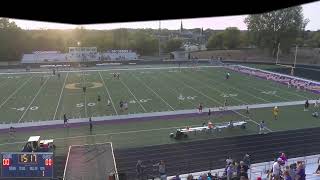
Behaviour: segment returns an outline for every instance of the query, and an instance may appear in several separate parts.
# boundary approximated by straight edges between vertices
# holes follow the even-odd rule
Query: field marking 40
[[[153,100],[151,99],[141,99],[140,98],[139,103],[148,103],[146,102]],[[133,104],[138,103],[136,100],[131,100],[128,102]]]
[[[189,96],[183,97],[185,96],[181,95],[177,98],[180,100],[185,100],[185,99],[189,100],[193,100],[198,96]]]
[[[21,107],[19,108],[10,108],[18,111],[25,111],[26,109],[26,107]],[[37,110],[40,108],[37,106],[33,106],[28,109],[30,110]]]

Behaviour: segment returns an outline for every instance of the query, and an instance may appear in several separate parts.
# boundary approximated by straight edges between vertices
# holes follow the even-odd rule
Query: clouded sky
[[[242,30],[246,30],[246,24],[243,22],[246,15],[239,16],[235,16],[215,17],[202,18],[188,19],[182,19],[184,28],[199,28],[203,27],[205,29],[209,28],[214,29],[224,29],[231,26],[236,27]],[[84,25],[85,28],[90,29],[105,29],[128,28],[151,28],[155,29],[159,28],[159,21],[146,21],[144,22],[118,23],[106,24],[102,24]],[[308,18],[310,21],[305,29],[314,31],[320,29],[320,1],[303,5],[302,5],[305,18]],[[24,29],[41,29],[39,28],[48,29],[69,29],[77,27],[76,25],[43,22],[9,19],[15,21],[18,26]],[[173,30],[181,28],[180,27],[181,18],[177,20],[161,20],[161,28],[165,28]]]

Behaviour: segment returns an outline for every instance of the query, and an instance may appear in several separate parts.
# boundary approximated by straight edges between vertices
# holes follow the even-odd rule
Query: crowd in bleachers
[[[61,53],[57,51],[38,51],[31,54],[24,54],[21,61],[23,63],[36,63],[57,62],[74,62],[89,61],[110,60],[136,60],[138,59],[138,55],[134,52],[127,50],[129,51],[122,51],[118,50],[120,51],[109,51],[104,53],[92,52],[84,52],[86,53],[77,52]]]
[[[241,161],[237,161],[229,157],[225,160],[226,163],[223,174],[219,175],[218,173],[214,173],[210,171],[206,173],[200,173],[190,174],[187,176],[181,177],[181,175],[177,174],[171,178],[167,178],[166,166],[164,161],[161,161],[153,166],[157,168],[158,174],[156,177],[162,180],[186,180],[184,179],[191,180],[250,180],[249,171],[251,164],[251,159],[250,155],[246,154]],[[264,172],[266,176],[262,177],[255,177],[256,180],[305,180],[306,178],[305,161],[298,161],[294,163],[289,164],[285,153],[281,153],[275,160],[269,169]],[[143,179],[143,168],[147,167],[144,166],[142,161],[139,160],[136,167],[137,169],[137,179]],[[320,174],[320,157],[318,161],[319,167],[315,170],[315,174]],[[155,177],[151,178],[155,180]]]

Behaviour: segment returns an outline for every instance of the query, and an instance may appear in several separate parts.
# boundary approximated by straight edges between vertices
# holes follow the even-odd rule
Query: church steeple
[[[184,32],[183,31],[183,24],[181,19],[180,33]]]

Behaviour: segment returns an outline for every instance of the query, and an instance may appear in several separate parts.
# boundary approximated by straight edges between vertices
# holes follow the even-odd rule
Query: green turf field
[[[230,80],[225,80],[226,69],[214,67],[209,68],[189,69],[161,69],[119,70],[115,72],[120,73],[120,79],[113,79],[113,71],[68,72],[62,72],[60,79],[56,76],[52,76],[51,73],[45,74],[32,74],[0,75],[0,109],[1,117],[0,122],[11,123],[62,119],[65,112],[69,118],[76,118],[104,116],[141,113],[149,112],[172,111],[186,109],[195,109],[199,103],[203,103],[204,107],[213,107],[222,106],[226,98],[228,99],[228,105],[254,104],[314,99],[319,96],[308,92],[298,92],[294,89],[270,81],[264,80],[233,72]],[[120,110],[119,104],[120,100],[128,102],[129,109],[125,111]],[[82,89],[83,85],[87,87],[85,95]],[[106,105],[109,99],[111,103],[110,106]],[[102,97],[98,103],[98,95]]]
[[[231,79],[225,80],[226,70],[220,67],[205,67],[196,69],[135,69],[111,71],[71,72],[61,73],[60,79],[50,74],[32,74],[0,75],[0,89],[1,93],[0,104],[1,122],[20,122],[61,119],[65,112],[71,118],[76,118],[94,116],[103,116],[162,111],[173,111],[185,109],[195,109],[199,103],[203,103],[205,107],[213,107],[222,106],[227,97],[229,105],[258,104],[276,102],[286,102],[310,99],[317,99],[318,95],[290,88],[271,81],[264,80],[234,72],[231,73]],[[206,115],[201,117],[165,119],[161,118],[150,121],[133,121],[128,123],[110,124],[94,126],[94,130],[90,134],[88,126],[73,128],[53,129],[25,132],[17,132],[14,139],[5,134],[0,137],[0,147],[2,151],[19,151],[29,135],[40,135],[42,139],[51,138],[55,139],[58,154],[64,154],[70,145],[99,143],[111,141],[115,148],[123,148],[181,142],[169,138],[169,133],[174,132],[178,128],[189,126],[198,126],[210,119]],[[253,121],[249,122],[246,129],[228,129],[211,134],[200,134],[189,138],[183,141],[189,141],[212,138],[217,138],[258,133],[257,122],[264,120],[271,131],[279,131],[320,126],[320,119],[312,117],[311,113],[316,110],[312,106],[309,111],[303,111],[303,105],[280,107],[279,119],[275,122],[272,115],[272,108],[250,109],[250,117]],[[225,114],[221,113],[210,118],[215,123],[244,119],[245,110],[240,110],[233,113]],[[128,101],[129,105],[128,111],[121,111],[119,107],[119,100]],[[120,72],[120,79],[113,79],[113,72]],[[81,88],[84,84],[88,87],[85,96]],[[101,95],[101,102],[97,101],[97,95]],[[112,102],[110,106],[106,106],[108,99]]]

